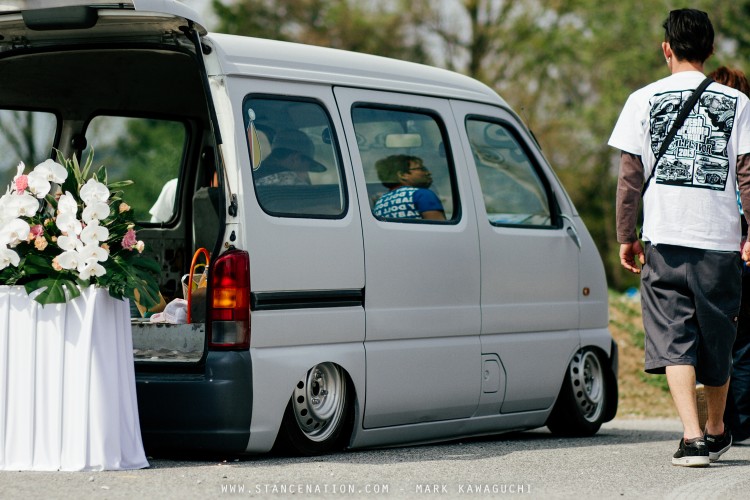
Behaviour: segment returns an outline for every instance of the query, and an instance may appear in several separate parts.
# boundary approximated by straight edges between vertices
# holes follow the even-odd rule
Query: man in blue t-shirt
[[[432,184],[432,176],[419,157],[404,155],[392,155],[376,162],[376,169],[381,182],[391,190],[379,198],[373,209],[374,216],[388,218],[411,219],[445,220],[445,214],[442,204],[435,193],[427,188]]]

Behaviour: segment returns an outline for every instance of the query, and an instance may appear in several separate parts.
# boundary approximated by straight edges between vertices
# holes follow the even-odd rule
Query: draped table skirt
[[[66,303],[42,306],[27,295],[23,287],[0,286],[0,470],[53,470],[76,471],[137,469],[149,466],[142,445],[136,396],[129,306],[127,300],[112,299],[106,290],[92,286],[81,290],[81,296]]]

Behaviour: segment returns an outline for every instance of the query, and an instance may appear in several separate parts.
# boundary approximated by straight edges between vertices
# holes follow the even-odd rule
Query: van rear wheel
[[[582,349],[575,354],[569,366],[557,401],[547,422],[547,427],[555,434],[569,436],[592,436],[599,430],[606,416],[605,408],[607,400],[604,366],[599,355],[595,351],[588,349]]]
[[[344,370],[334,363],[321,363],[310,369],[304,378],[297,383],[286,409],[276,444],[277,449],[297,455],[316,455],[342,449],[351,432],[352,416],[350,400],[350,384]]]

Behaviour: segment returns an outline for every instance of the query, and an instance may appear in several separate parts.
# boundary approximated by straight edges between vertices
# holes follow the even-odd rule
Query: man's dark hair
[[[392,155],[378,160],[375,165],[378,176],[384,186],[390,189],[401,185],[398,173],[408,173],[410,169],[410,163],[414,162],[422,164],[422,159],[416,156],[402,155]]]
[[[693,9],[680,9],[671,11],[663,26],[665,30],[665,41],[669,43],[674,54],[680,60],[703,63],[713,53],[714,41],[714,32],[712,24],[708,16],[705,12]]]

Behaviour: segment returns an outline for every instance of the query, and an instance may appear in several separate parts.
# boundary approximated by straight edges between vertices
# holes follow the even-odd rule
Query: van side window
[[[502,124],[477,118],[470,118],[465,123],[481,187],[488,219],[494,225],[553,226],[552,213],[547,188],[526,151],[510,129]]]
[[[24,161],[27,173],[37,165],[50,157],[57,127],[57,119],[54,114],[36,111],[24,111],[0,109],[0,151],[4,154],[0,155],[0,188],[4,194],[6,188],[16,175],[19,162]]]
[[[270,215],[286,217],[339,218],[346,213],[346,199],[336,139],[329,116],[321,104],[311,100],[297,100],[265,96],[251,96],[243,104],[246,130],[250,130],[250,116],[258,139],[248,138],[248,148],[260,148],[260,152],[248,151],[261,161],[253,165],[253,180],[258,201],[263,210]]]
[[[94,168],[104,164],[108,170],[108,182],[131,180],[135,183],[123,188],[124,197],[132,207],[137,221],[159,223],[171,221],[177,214],[176,203],[179,194],[178,179],[187,141],[187,129],[184,123],[176,121],[101,115],[91,119],[85,134],[87,146],[81,158],[85,161],[92,147],[94,151]]]
[[[420,110],[389,109],[362,105],[352,109],[352,119],[367,184],[368,196],[373,215],[380,220],[399,222],[451,221],[459,217],[454,207],[457,199],[453,169],[446,151],[447,141],[444,129],[437,116]]]

